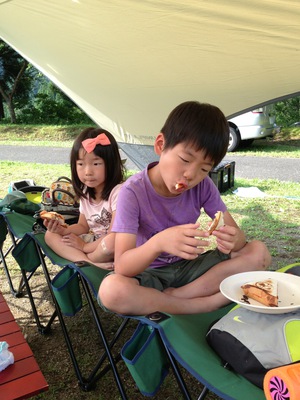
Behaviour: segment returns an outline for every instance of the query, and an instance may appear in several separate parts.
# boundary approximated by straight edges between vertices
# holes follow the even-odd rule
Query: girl
[[[113,269],[114,247],[115,234],[110,231],[115,216],[117,197],[124,178],[124,167],[121,160],[117,143],[112,134],[102,128],[87,128],[78,136],[73,145],[70,158],[72,182],[76,194],[80,200],[80,214],[78,223],[63,228],[58,221],[44,221],[47,231],[45,237],[46,243],[59,255],[71,261],[87,261],[106,269]]]

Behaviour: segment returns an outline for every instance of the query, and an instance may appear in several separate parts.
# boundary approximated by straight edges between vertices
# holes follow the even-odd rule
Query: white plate
[[[220,285],[220,291],[224,296],[243,307],[256,312],[271,314],[281,314],[300,310],[300,277],[288,273],[284,273],[273,271],[256,271],[251,272],[246,272],[233,275],[223,280]],[[249,298],[248,300],[250,304],[246,303],[242,300],[243,296],[243,292],[241,286],[248,282],[265,280],[265,279],[272,278],[278,282],[278,307],[271,307],[265,306]]]

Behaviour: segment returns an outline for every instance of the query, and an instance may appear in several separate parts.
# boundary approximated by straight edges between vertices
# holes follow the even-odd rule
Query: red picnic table
[[[0,372],[0,396],[1,400],[6,400],[27,399],[44,391],[48,390],[49,385],[47,383],[40,369],[30,348],[12,314],[2,294],[0,292],[0,341],[4,341],[8,343],[9,349],[14,355],[14,364],[8,366],[7,368]]]

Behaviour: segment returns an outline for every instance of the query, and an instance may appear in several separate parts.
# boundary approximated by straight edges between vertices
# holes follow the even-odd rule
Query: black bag
[[[35,215],[36,212],[40,210],[40,206],[37,204],[28,200],[27,198],[19,198],[14,200],[9,204],[8,209],[15,212],[27,215],[31,215],[31,216]]]
[[[64,216],[66,223],[70,225],[77,223],[79,218],[79,202],[76,196],[71,180],[67,177],[62,176],[52,183],[49,188],[45,189],[42,193],[41,210],[51,211],[55,211]],[[34,216],[36,219],[36,223],[34,223],[33,228],[34,232],[47,231],[40,216],[38,212]]]

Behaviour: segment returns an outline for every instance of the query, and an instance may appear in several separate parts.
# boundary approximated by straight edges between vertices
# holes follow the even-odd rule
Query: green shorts
[[[149,268],[140,274],[136,275],[135,277],[139,282],[141,286],[154,288],[160,291],[170,287],[176,288],[181,287],[197,279],[215,265],[230,258],[230,255],[222,253],[216,249],[204,253],[200,255],[194,260],[181,260],[166,266],[155,268]]]
[[[149,268],[134,277],[138,280],[141,286],[154,288],[161,291],[169,287],[175,287],[173,288],[181,287],[197,279],[215,265],[223,261],[230,259],[230,255],[222,253],[216,249],[215,250],[211,250],[200,255],[194,260],[181,260],[166,266],[155,268]],[[109,311],[102,303],[98,294],[97,299],[99,304],[105,311]],[[114,274],[113,270],[106,275]]]

